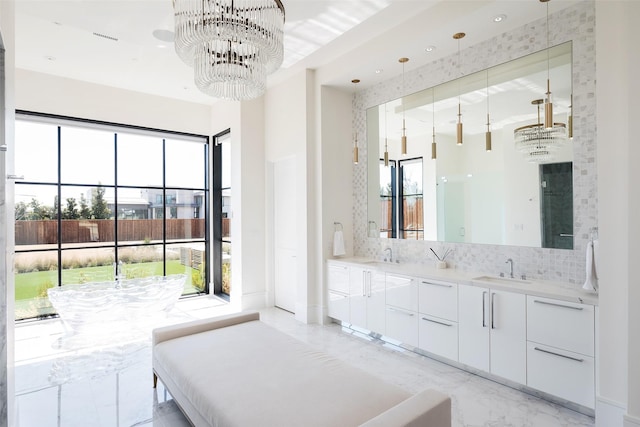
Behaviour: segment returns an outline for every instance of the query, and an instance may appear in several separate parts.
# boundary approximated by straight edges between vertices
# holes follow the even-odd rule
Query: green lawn
[[[55,286],[57,282],[57,271],[40,271],[36,272],[15,274],[15,300],[17,301],[46,296],[47,288]],[[62,275],[63,284],[71,284],[95,281],[113,281],[113,266],[98,266],[63,270]],[[162,262],[147,262],[149,263],[124,264],[124,273],[127,278],[145,277],[163,274]],[[179,260],[169,260],[167,264],[167,275],[184,273],[188,275],[185,285],[185,293],[193,293],[194,289],[191,283],[191,275],[194,270],[181,264]]]

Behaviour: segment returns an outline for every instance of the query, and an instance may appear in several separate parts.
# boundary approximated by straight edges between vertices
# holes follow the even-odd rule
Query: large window
[[[402,202],[399,211],[400,237],[406,239],[411,239],[424,240],[424,234],[423,192],[423,163],[422,158],[399,160],[399,173],[401,185],[399,198]]]
[[[422,158],[401,160],[397,162],[389,159],[388,166],[384,166],[384,161],[380,160],[380,201],[381,215],[380,236],[385,238],[424,239],[423,185],[423,163]]]
[[[380,206],[381,212],[380,237],[387,238],[393,238],[397,237],[397,213],[397,193],[396,162],[391,159],[385,167],[384,161],[380,160]]]
[[[214,271],[213,284],[215,293],[230,296],[232,287],[231,266],[232,243],[231,234],[232,208],[231,169],[231,134],[229,130],[214,136],[213,175],[213,199],[212,208],[214,213],[213,234],[213,257]]]
[[[47,298],[47,288],[68,284],[114,280],[114,263],[124,262],[123,274],[128,278],[134,278],[182,273],[188,275],[183,295],[207,292],[209,243],[207,230],[208,214],[208,137],[199,136],[19,112],[16,121],[15,168],[25,178],[15,184],[16,215],[15,236],[15,307],[16,319],[44,317],[55,313]]]

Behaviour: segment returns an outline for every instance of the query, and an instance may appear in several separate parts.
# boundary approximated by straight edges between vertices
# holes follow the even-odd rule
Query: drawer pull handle
[[[544,304],[545,305],[549,305],[553,306],[566,308],[580,311],[584,309],[583,307],[578,307],[561,304],[543,301],[538,300],[534,300],[534,303]]]
[[[423,317],[422,316],[422,320],[423,320],[445,326],[450,327],[453,325],[442,322],[437,321]]]
[[[454,285],[448,284],[435,283],[426,281],[422,281],[423,284],[436,286],[443,287],[452,288],[453,286]]]
[[[573,357],[561,354],[546,350],[536,347],[533,348],[537,351],[561,357],[575,361],[580,362],[584,362],[584,359],[575,358]]]
[[[414,316],[414,313],[407,312],[403,310],[396,309],[391,307],[387,307],[388,312],[389,311],[396,312],[407,315],[408,316]]]

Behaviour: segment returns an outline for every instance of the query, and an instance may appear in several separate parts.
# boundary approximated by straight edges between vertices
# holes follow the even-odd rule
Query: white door
[[[466,285],[460,285],[458,289],[459,305],[458,313],[459,325],[459,362],[488,372],[490,368],[489,350],[490,306],[489,290],[484,288]]]
[[[355,266],[349,267],[349,275],[350,285],[349,289],[350,303],[350,321],[352,325],[363,328],[367,328],[367,297],[369,289],[371,271]]]
[[[526,385],[526,295],[517,293],[491,290],[491,368],[491,372],[502,377]]]
[[[295,156],[274,163],[274,178],[273,183],[274,209],[274,302],[276,306],[288,311],[295,313],[297,290],[297,257],[296,226],[297,220],[296,169]]]
[[[370,331],[382,334],[386,334],[385,297],[386,283],[385,272],[372,271],[371,273],[367,303],[367,327]]]

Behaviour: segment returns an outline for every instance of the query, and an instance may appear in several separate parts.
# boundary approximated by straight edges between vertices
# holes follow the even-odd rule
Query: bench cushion
[[[372,375],[325,354],[259,321],[250,321],[232,326],[180,337],[161,342],[154,346],[153,365],[163,381],[168,378],[172,384],[168,390],[178,389],[190,406],[199,413],[192,421],[198,425],[202,421],[211,426],[339,426],[343,427],[360,425],[410,397],[409,393],[385,382]]]

